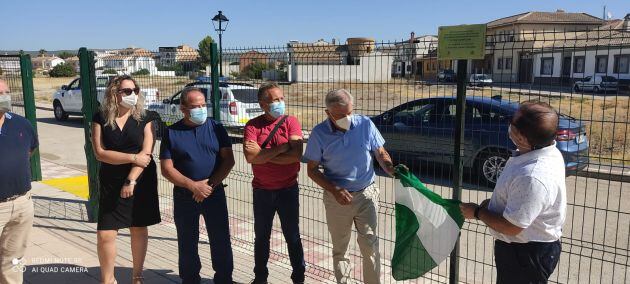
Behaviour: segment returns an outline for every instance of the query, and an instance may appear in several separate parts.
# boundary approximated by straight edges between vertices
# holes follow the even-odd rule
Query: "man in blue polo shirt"
[[[193,283],[200,283],[200,275],[201,265],[198,252],[199,232],[199,215],[203,215],[210,242],[212,265],[215,272],[214,283],[232,283],[233,258],[230,240],[229,225],[226,198],[222,182],[227,176],[235,163],[229,137],[224,127],[211,119],[207,119],[206,99],[201,89],[195,88],[185,88],[181,94],[181,110],[185,117],[168,128],[162,140],[160,155],[162,175],[174,184],[174,219],[177,231],[179,259],[179,274],[184,284]]]
[[[353,223],[357,231],[357,239],[363,258],[363,281],[368,284],[380,282],[380,257],[377,232],[377,222],[379,189],[374,182],[375,176],[372,157],[373,153],[381,167],[390,175],[395,174],[391,158],[383,146],[385,142],[376,127],[367,116],[353,115],[353,99],[351,94],[342,88],[328,93],[325,99],[328,119],[314,127],[310,135],[304,156],[308,163],[308,174],[311,179],[325,190],[323,199],[326,211],[327,223],[333,246],[333,260],[335,275],[338,283],[351,283],[351,274],[350,261],[346,255]],[[323,174],[318,168],[323,165]]]
[[[17,114],[10,113],[11,107],[11,98],[8,86],[4,81],[0,79],[0,221],[0,283],[23,283],[23,274],[21,270],[14,268],[21,264],[28,242],[33,222],[34,212],[33,205],[29,191],[31,187],[30,155],[38,146],[37,136],[30,122]]]

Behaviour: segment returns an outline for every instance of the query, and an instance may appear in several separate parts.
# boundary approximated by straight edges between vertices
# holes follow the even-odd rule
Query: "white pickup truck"
[[[82,96],[80,82],[80,78],[76,78],[67,85],[63,85],[60,89],[55,92],[53,96],[53,109],[55,118],[59,121],[62,121],[67,119],[69,115],[73,115],[82,116]],[[106,88],[110,80],[117,76],[111,75],[96,76],[97,101],[100,104],[103,100]],[[145,98],[145,107],[156,102],[160,92],[154,88],[142,88],[141,91]]]

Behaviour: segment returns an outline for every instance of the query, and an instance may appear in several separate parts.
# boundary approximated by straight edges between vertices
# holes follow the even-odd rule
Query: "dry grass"
[[[501,95],[507,100],[520,102],[532,100],[546,101],[562,113],[587,122],[587,133],[590,143],[590,156],[597,160],[619,164],[630,160],[630,149],[625,146],[630,144],[630,138],[627,134],[629,129],[629,117],[630,101],[626,95],[608,96],[595,96],[591,93],[579,94],[561,93],[563,94],[524,93],[519,90],[500,90],[488,88],[480,89],[476,88],[467,90],[467,96],[486,96]],[[369,115],[375,115],[398,105],[415,99],[455,95],[455,86],[436,85],[430,86],[402,80],[393,80],[387,83],[299,83],[282,86],[286,96],[289,112],[299,118],[304,128],[308,129],[325,119],[323,98],[329,90],[340,88],[348,89],[355,96],[355,108],[357,112]],[[192,80],[186,77],[154,77],[149,76],[136,78],[141,88],[157,88],[160,92],[160,99],[170,97]],[[35,78],[34,82],[37,101],[49,102],[55,90],[70,82],[72,78]]]

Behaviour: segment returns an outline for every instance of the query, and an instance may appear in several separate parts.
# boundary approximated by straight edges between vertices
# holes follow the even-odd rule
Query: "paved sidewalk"
[[[33,183],[33,195],[36,216],[30,245],[25,258],[26,269],[25,276],[25,283],[98,283],[100,273],[96,249],[96,224],[87,222],[87,214],[85,210],[85,200],[68,193],[41,183]],[[179,283],[177,264],[177,247],[175,227],[164,222],[149,228],[149,248],[145,264],[145,273],[146,283]],[[128,230],[121,230],[118,239],[118,255],[116,263],[116,276],[120,284],[130,283],[132,262],[131,262],[130,239]],[[247,283],[252,280],[253,254],[251,249],[234,245],[234,280],[240,283]],[[204,283],[212,283],[212,271],[208,241],[203,235],[199,245]],[[290,267],[279,263],[270,263],[270,283],[290,283]],[[325,281],[310,279],[308,283],[325,283]]]
[[[87,175],[87,172],[82,170],[71,168],[67,166],[56,163],[42,158],[40,159],[42,172],[42,179],[44,180],[64,178],[74,177]]]

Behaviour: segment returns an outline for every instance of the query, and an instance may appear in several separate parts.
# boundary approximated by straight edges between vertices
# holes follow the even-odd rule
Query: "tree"
[[[211,45],[214,41],[213,40],[210,36],[206,36],[203,40],[200,41],[198,46],[200,58],[199,59],[200,67],[203,68],[210,64],[211,52]]]
[[[52,77],[71,77],[76,76],[76,72],[73,66],[70,65],[65,63],[62,63],[57,65],[48,73]]]
[[[113,69],[106,69],[101,73],[104,74],[113,74],[117,75],[118,74],[117,71],[116,71]]]
[[[47,52],[45,49],[40,49],[38,53],[40,57],[45,56]]]
[[[63,59],[65,59],[75,56],[75,55],[66,51],[63,51],[56,55],[59,57]]]
[[[136,76],[143,76],[150,75],[150,71],[148,69],[144,68],[142,69],[141,69],[135,72],[132,72],[131,75]]]
[[[243,73],[242,75],[248,78],[253,79],[262,79],[262,72],[265,70],[274,69],[265,63],[257,61],[253,63],[244,68]]]

